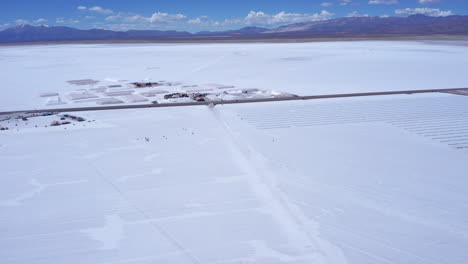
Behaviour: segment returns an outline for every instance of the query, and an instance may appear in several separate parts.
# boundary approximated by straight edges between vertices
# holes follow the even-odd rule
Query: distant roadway
[[[147,104],[125,105],[100,106],[84,107],[77,107],[67,108],[20,110],[0,112],[0,115],[32,113],[52,112],[56,113],[65,112],[95,111],[106,110],[135,109],[144,108],[174,107],[185,106],[196,106],[203,105],[207,106],[212,105],[233,104],[250,103],[272,102],[279,101],[313,100],[316,99],[343,98],[353,97],[376,96],[388,95],[409,94],[436,93],[441,92],[454,92],[462,90],[468,90],[468,88],[450,88],[448,89],[437,89],[415,90],[392,91],[382,92],[349,93],[341,94],[318,95],[304,96],[294,96],[288,97],[268,98],[248,99],[230,100],[208,101],[196,102],[165,103],[155,104],[151,103]]]

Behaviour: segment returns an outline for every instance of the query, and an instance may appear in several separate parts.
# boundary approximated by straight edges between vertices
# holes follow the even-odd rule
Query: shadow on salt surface
[[[448,54],[453,53],[460,53],[456,51],[451,51],[440,49],[411,49],[407,48],[409,49],[400,49],[399,51],[414,53],[415,52],[419,52],[436,53],[444,53]]]
[[[312,60],[312,58],[308,57],[283,57],[285,58],[280,58],[280,60],[285,61],[305,61]]]
[[[252,210],[261,207],[260,203],[252,192],[250,191],[246,181],[241,179],[235,182],[224,183],[214,182],[203,182],[187,184],[169,185],[159,185],[143,189],[129,188],[125,191],[130,199],[135,203],[151,217],[160,220],[168,221],[196,217],[192,214],[217,215],[231,212],[247,210]],[[163,202],[154,202],[156,201],[165,201]]]
[[[119,177],[116,181],[119,182],[126,182],[133,179],[141,177],[153,177],[159,175],[163,172],[163,169],[161,168],[154,168],[156,169],[152,169],[149,173],[141,174],[132,174]]]
[[[29,185],[33,187],[32,190],[26,191],[22,193],[17,194],[15,197],[7,199],[8,200],[0,200],[0,207],[12,206],[16,206],[20,205],[22,201],[33,198],[36,195],[42,192],[45,188],[45,186],[39,183],[36,179],[33,179],[28,182]]]
[[[316,256],[306,248],[295,248],[288,243],[288,236],[280,229],[275,229],[276,224],[272,219],[270,215],[254,210],[244,210],[240,211],[234,211],[216,215],[202,216],[194,218],[180,219],[174,219],[159,222],[162,227],[172,234],[174,238],[180,241],[184,241],[184,245],[197,255],[202,263],[221,262],[227,259],[237,260],[240,256],[244,260],[256,263],[263,263],[262,261],[272,260],[269,257],[286,254],[292,256],[290,257],[304,260],[317,260]],[[263,238],[264,247],[259,246],[260,242],[255,242],[258,238]],[[206,248],[206,241],[209,241],[210,246]],[[300,263],[308,263],[307,261],[297,262]],[[283,262],[276,259],[279,264]],[[272,233],[271,230],[277,230]]]
[[[247,243],[253,248],[252,261],[255,261],[256,264],[259,261],[268,261],[268,263],[283,263],[302,262],[304,261],[310,263],[316,261],[316,258],[312,256],[297,254],[300,252],[293,252],[286,250],[282,250],[274,249],[270,247],[263,241],[254,240]]]
[[[131,222],[123,220],[119,215],[110,215],[103,217],[103,221],[94,218],[92,222],[87,222],[87,227],[69,229],[62,232],[56,232],[40,236],[30,236],[27,242],[21,244],[10,241],[6,243],[0,239],[0,244],[3,249],[5,245],[12,246],[8,251],[0,251],[0,257],[9,263],[37,263],[41,264],[56,263],[115,263],[123,261],[129,263],[161,263],[183,263],[190,263],[180,250],[169,242],[148,223],[135,221]]]
[[[156,160],[157,158],[161,157],[162,154],[157,152],[158,153],[153,153],[145,156],[143,160],[145,162],[151,162]]]
[[[119,147],[110,147],[116,144],[112,138],[104,138],[99,141],[103,151],[82,156],[86,159],[101,171],[110,172],[114,172],[105,176],[112,180],[117,179],[127,179],[126,184],[131,184],[128,186],[138,185],[140,181],[143,186],[152,186],[151,182],[162,184],[167,184],[176,183],[180,181],[188,182],[211,179],[215,175],[237,175],[241,173],[236,169],[232,167],[228,160],[222,159],[211,164],[207,164],[209,158],[212,154],[225,155],[222,147],[216,144],[220,142],[214,142],[210,144],[200,145],[196,146],[199,155],[192,155],[192,149],[196,147],[192,143],[194,139],[191,135],[174,137],[167,139],[157,137],[153,134],[149,142],[143,141],[129,145],[125,145],[129,142],[119,142],[123,145]],[[118,171],[114,169],[116,162],[128,165],[120,167]],[[195,172],[201,172],[202,176],[193,176]],[[209,156],[201,153],[210,153]],[[132,177],[138,175],[143,178],[135,177]],[[110,146],[106,151],[106,145]]]
[[[100,250],[106,250],[115,249],[119,248],[122,240],[124,236],[124,227],[125,223],[122,218],[118,215],[111,215],[106,217],[106,222],[103,227],[93,228],[81,230],[81,232],[88,236],[92,239],[100,243]]]
[[[98,158],[107,156],[111,156],[115,154],[115,152],[119,152],[134,150],[143,150],[148,149],[144,147],[146,146],[138,145],[132,145],[128,146],[124,146],[114,147],[107,149],[103,151],[96,152],[89,154],[88,154],[81,156],[85,159],[93,160]],[[89,144],[86,145],[89,146]]]
[[[34,187],[29,190],[21,193],[17,193],[15,197],[4,200],[0,200],[0,207],[18,206],[20,205],[25,201],[36,198],[34,197],[38,195],[39,195],[48,188],[63,185],[69,185],[86,182],[86,180],[73,181],[67,182],[61,182],[50,184],[42,184],[36,179],[31,179],[28,183],[28,185]]]
[[[118,215],[108,215],[105,219],[104,225],[99,227],[81,230],[81,232],[97,243],[100,250],[115,252],[119,253],[115,258],[120,261],[122,258],[121,254],[128,255],[124,258],[129,262],[145,260],[164,259],[172,259],[185,258],[185,263],[190,256],[183,248],[179,248],[177,242],[172,243],[166,240],[168,234],[165,233],[155,225],[145,220],[141,221],[126,221]],[[143,234],[144,227],[148,228],[150,226],[150,232],[146,231],[146,234]],[[145,252],[147,254],[141,254]]]

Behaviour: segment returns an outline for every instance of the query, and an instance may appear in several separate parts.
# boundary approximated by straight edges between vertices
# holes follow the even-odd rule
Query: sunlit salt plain
[[[57,127],[46,127],[54,116],[8,121],[9,130],[0,131],[0,263],[133,263],[357,263],[440,263],[463,264],[468,258],[468,173],[468,97],[449,94],[422,94],[340,99],[260,103],[209,107],[201,106],[74,113],[88,121]],[[342,42],[336,43],[282,44],[138,45],[81,45],[0,47],[0,75],[3,82],[0,110],[42,108],[45,102],[37,95],[44,92],[65,93],[76,88],[65,81],[89,78],[99,80],[163,80],[193,84],[220,83],[246,88],[270,89],[305,95],[351,92],[467,87],[468,48],[460,45],[441,45],[412,42]]]
[[[6,47],[0,48],[0,63],[1,83],[0,110],[27,109],[34,107],[44,107],[46,99],[40,99],[39,94],[47,92],[57,92],[62,94],[81,88],[66,82],[70,80],[89,79],[98,80],[103,84],[120,84],[119,80],[140,81],[157,81],[162,80],[187,84],[219,83],[244,88],[254,88],[287,92],[303,95],[326,94],[353,92],[466,87],[468,82],[466,67],[468,60],[468,49],[462,45],[435,45],[416,42],[334,42],[291,44],[173,44],[93,45],[61,45]]]

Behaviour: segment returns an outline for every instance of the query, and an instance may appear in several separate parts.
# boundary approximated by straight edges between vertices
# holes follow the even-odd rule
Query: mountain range
[[[468,35],[468,16],[431,17],[423,15],[413,15],[408,17],[346,17],[327,20],[306,22],[291,24],[272,29],[256,27],[247,27],[235,30],[211,32],[207,31],[195,33],[180,31],[140,30],[117,31],[98,29],[83,30],[69,27],[19,25],[0,31],[0,43],[17,42],[56,41],[112,40],[185,40],[250,39],[291,38],[319,38],[370,37],[419,36],[442,35]]]

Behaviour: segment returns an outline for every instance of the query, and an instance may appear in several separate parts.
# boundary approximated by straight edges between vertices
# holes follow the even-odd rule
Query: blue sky
[[[424,14],[432,16],[463,15],[468,15],[468,0],[319,0],[237,0],[233,1],[207,0],[202,1],[184,0],[133,0],[129,1],[117,0],[0,0],[0,29],[22,24],[58,26],[70,26],[78,28],[100,28],[117,30],[140,29],[153,29],[198,31],[205,30],[223,30],[250,26],[273,27],[298,22],[327,19],[350,16],[407,16],[413,14]]]

